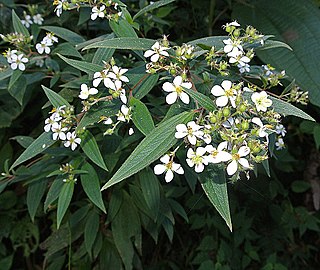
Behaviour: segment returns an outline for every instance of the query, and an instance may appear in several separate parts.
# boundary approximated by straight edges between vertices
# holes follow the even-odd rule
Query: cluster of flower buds
[[[67,163],[66,164],[62,164],[59,170],[61,174],[65,175],[66,173],[67,177],[62,180],[62,181],[66,183],[71,182],[77,183],[77,178],[75,178],[75,173],[76,173],[75,169],[71,164]]]
[[[54,109],[51,113],[51,116],[45,120],[45,124],[44,128],[45,132],[52,132],[52,136],[53,140],[62,140],[64,147],[70,147],[74,151],[81,142],[81,139],[77,135],[75,130],[73,130],[76,119],[73,107],[62,106]]]
[[[52,33],[47,33],[47,34],[43,39],[41,42],[36,44],[36,48],[39,54],[44,54],[42,53],[49,54],[51,52],[51,48],[50,48],[56,41],[56,43],[58,42],[58,38]]]
[[[25,12],[23,13],[24,19],[21,20],[21,23],[27,28],[28,28],[33,24],[42,25],[44,20],[41,14],[39,14],[39,13],[32,16]]]

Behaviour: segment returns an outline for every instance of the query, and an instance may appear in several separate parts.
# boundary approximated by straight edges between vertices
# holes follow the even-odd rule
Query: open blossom
[[[261,93],[256,92],[252,94],[251,99],[255,104],[258,111],[261,111],[266,112],[268,107],[270,107],[272,104],[272,100],[268,99],[268,96],[266,92],[264,91],[259,92]]]
[[[216,105],[220,107],[223,107],[227,105],[229,100],[230,100],[231,105],[235,108],[236,106],[235,101],[237,96],[237,92],[236,90],[232,88],[232,82],[228,80],[224,80],[221,84],[221,87],[220,85],[216,85],[211,89],[211,93],[215,96],[219,98],[216,99]]]
[[[259,137],[266,137],[266,138],[268,142],[268,133],[266,132],[267,128],[265,125],[264,126],[260,118],[256,117],[253,117],[251,121],[257,125],[259,126]]]
[[[224,141],[219,144],[217,148],[216,148],[211,145],[207,145],[205,148],[206,150],[209,154],[206,158],[209,163],[217,163],[229,161],[232,158],[231,154],[223,150],[228,147],[228,142]]]
[[[245,67],[251,60],[250,58],[244,55],[245,56],[240,55],[233,57],[233,56],[229,58],[229,63],[233,64],[236,63],[241,67]]]
[[[170,48],[162,46],[161,46],[159,42],[156,42],[151,48],[151,50],[147,50],[144,54],[145,57],[149,57],[151,56],[150,60],[153,62],[157,62],[161,56],[166,56],[168,57],[169,55],[167,51]]]
[[[66,136],[66,140],[67,139],[64,143],[65,148],[66,147],[70,147],[73,152],[80,143],[81,143],[81,139],[77,137],[75,131],[71,132],[68,132]]]
[[[276,142],[275,141],[276,150],[281,150],[285,148],[285,144],[283,138],[279,137],[278,138]]]
[[[187,157],[186,161],[190,168],[191,167],[195,166],[195,172],[199,173],[203,171],[204,169],[204,165],[208,165],[208,163],[207,158],[203,155],[206,153],[206,149],[203,147],[198,147],[194,152],[192,148],[189,148],[187,152]]]
[[[53,128],[56,123],[62,119],[62,117],[57,113],[55,113],[50,116],[50,117],[45,120],[45,124],[44,128],[45,132],[49,132]]]
[[[29,28],[32,23],[33,25],[33,22],[30,15],[27,15],[24,11],[24,20],[21,20],[21,23],[27,28]]]
[[[25,63],[29,62],[28,61],[28,59],[23,54],[15,55],[17,54],[12,54],[9,62],[9,58],[8,61],[11,65],[11,69],[16,70],[17,68],[22,71],[26,70],[25,69]]]
[[[181,165],[177,163],[173,162],[168,154],[167,154],[160,158],[160,161],[164,164],[157,164],[154,168],[154,172],[157,176],[158,175],[165,173],[165,181],[168,182],[172,181],[172,180],[174,176],[174,172],[178,173],[179,174],[184,174],[184,171]]]
[[[187,125],[183,124],[178,124],[176,127],[177,132],[175,133],[175,137],[179,139],[187,136],[189,142],[193,145],[195,145],[197,141],[197,137],[198,138],[202,139],[203,135],[202,126],[201,126],[197,124],[193,121],[189,122],[188,121]]]
[[[127,98],[125,94],[125,89],[122,88],[122,84],[121,81],[115,81],[114,83],[112,82],[110,83],[109,88],[116,92],[116,96],[119,96],[120,100],[125,104],[127,103]]]
[[[190,100],[189,96],[183,91],[183,87],[184,88],[190,89],[192,87],[192,83],[190,82],[183,82],[183,80],[181,76],[178,76],[174,78],[173,83],[165,82],[162,87],[164,91],[169,92],[169,93],[166,97],[166,102],[169,104],[173,104],[177,99],[179,97],[183,103],[188,104],[189,104]]]
[[[98,18],[96,17],[104,18],[105,14],[104,12],[105,8],[104,4],[103,6],[102,4],[99,9],[97,6],[95,6],[92,8],[91,19],[91,20],[95,20]]]
[[[228,164],[227,168],[227,172],[229,176],[233,175],[237,172],[239,165],[239,164],[243,167],[247,169],[250,168],[250,165],[248,161],[245,157],[250,153],[250,151],[249,147],[245,146],[241,146],[238,151],[237,153],[231,155],[231,159],[229,160],[233,160]]]
[[[42,24],[44,20],[45,19],[43,19],[41,14],[37,14],[33,16],[33,21],[35,24],[42,25]]]
[[[58,38],[52,33],[47,33],[47,34],[43,39],[42,41],[46,43],[49,46],[53,45],[53,43],[58,42]]]
[[[125,76],[123,75],[129,70],[127,69],[121,68],[115,65],[113,66],[112,67],[112,71],[108,73],[108,77],[116,81],[125,82],[129,82],[129,79]]]
[[[239,63],[237,66],[239,68],[239,72],[241,73],[250,72],[250,65],[246,63],[243,65]]]
[[[275,130],[277,134],[281,135],[283,137],[285,136],[287,132],[285,128],[282,124],[279,124],[278,126],[277,124]]]
[[[127,105],[122,105],[119,112],[118,111],[117,117],[117,119],[118,121],[127,122],[125,121],[129,122],[131,118],[131,108],[126,106]]]
[[[36,44],[36,48],[39,54],[43,54],[45,52],[47,54],[49,54],[51,50],[50,47],[50,45],[44,41],[39,42],[41,43]]]
[[[93,82],[93,86],[96,87],[98,87],[101,82],[102,80],[105,86],[105,87],[110,88],[110,84],[111,86],[113,83],[111,79],[107,76],[109,70],[107,69],[106,69],[99,72],[95,72],[93,78],[94,78]]]
[[[239,42],[234,41],[229,38],[230,39],[224,40],[223,41],[224,45],[225,44],[224,48],[224,52],[230,57],[238,57],[238,56],[243,54],[243,48],[239,43]]]
[[[57,1],[56,5],[57,5],[54,11],[55,11],[57,16],[60,17],[63,11],[63,3],[67,1],[68,0],[61,0]]]
[[[62,128],[61,123],[54,123],[53,125],[52,123],[53,139],[54,140],[58,140],[56,139],[65,140],[66,138],[66,134],[64,133],[68,130],[67,127],[63,127]]]
[[[89,95],[94,95],[98,93],[98,90],[95,88],[90,88],[85,84],[81,84],[81,91],[79,97],[81,99],[88,99]]]

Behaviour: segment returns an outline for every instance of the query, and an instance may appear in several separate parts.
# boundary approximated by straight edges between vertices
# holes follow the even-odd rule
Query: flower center
[[[239,160],[240,159],[240,155],[237,153],[236,153],[232,155],[232,158],[235,160]]]
[[[227,97],[231,97],[234,96],[234,92],[232,88],[225,90],[225,94]]]
[[[193,160],[194,164],[198,164],[196,165],[201,164],[202,164],[203,158],[203,157],[199,155],[195,155],[192,159],[192,162]]]
[[[215,150],[211,152],[211,154],[214,158],[215,157],[218,155],[218,151],[216,150]]]
[[[182,93],[183,91],[182,87],[180,86],[176,86],[175,89],[178,95]]]

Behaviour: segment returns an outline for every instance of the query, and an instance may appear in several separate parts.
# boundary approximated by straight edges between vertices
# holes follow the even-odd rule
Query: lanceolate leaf
[[[132,96],[129,103],[132,108],[132,120],[136,127],[145,135],[149,134],[154,128],[154,123],[151,115],[146,105],[137,99],[133,97]]]
[[[17,15],[13,9],[12,12],[12,19],[14,31],[22,34],[26,36],[26,37],[30,37],[30,35],[26,27],[22,24],[20,19]]]
[[[64,184],[63,179],[62,177],[57,177],[52,183],[50,188],[47,194],[44,205],[44,212],[46,212],[49,207],[52,203],[58,199],[60,192]]]
[[[210,111],[212,111],[216,108],[213,102],[210,98],[203,94],[199,92],[197,92],[191,89],[184,89],[185,92],[189,95],[196,101],[198,102],[200,106]]]
[[[46,179],[41,179],[32,183],[28,186],[27,199],[27,204],[29,213],[32,220],[34,223],[34,218],[39,205],[42,198],[45,192],[47,186],[47,182]]]
[[[59,230],[60,225],[65,214],[70,204],[72,197],[74,189],[74,182],[72,181],[71,181],[64,183],[64,184],[59,195],[57,213],[57,227]]]
[[[222,49],[224,46],[223,40],[228,39],[228,37],[226,36],[214,36],[210,37],[207,37],[195,40],[188,42],[188,44],[195,46],[199,44],[199,45],[203,45],[211,47],[213,46],[217,49]]]
[[[111,20],[109,23],[110,26],[112,30],[116,35],[118,37],[138,37],[135,31],[128,21],[124,19],[121,19],[117,22]]]
[[[95,139],[93,135],[87,130],[86,130],[83,137],[82,136],[81,147],[82,149],[88,158],[94,162],[97,165],[103,169],[107,171],[109,171],[108,170],[101,154],[99,148]]]
[[[103,66],[83,61],[69,59],[59,54],[57,54],[60,58],[68,64],[88,74],[92,74],[96,72],[100,72],[103,68]]]
[[[185,123],[191,120],[194,112],[184,112],[180,114],[173,117],[162,123],[146,136],[131,154],[128,158],[110,180],[103,186],[102,190],[106,189],[111,186],[133,175],[149,165],[154,161],[159,158],[163,155],[175,144],[177,140],[174,135],[176,131],[175,126],[181,123]]]
[[[70,106],[70,105],[65,99],[55,92],[48,88],[42,85],[42,87],[46,95],[50,102],[53,106],[53,107],[57,108],[65,105],[66,106]]]
[[[85,42],[85,39],[81,36],[65,28],[54,26],[42,26],[41,28],[54,33],[55,34],[59,37],[69,42],[74,45],[84,42]]]
[[[145,79],[139,84],[137,85],[135,89],[133,89],[133,96],[138,99],[141,99],[150,92],[157,83],[159,78],[159,75],[157,74],[145,74],[147,75]]]
[[[216,167],[218,165],[211,165],[207,167],[205,172],[199,175],[200,182],[203,189],[210,201],[225,221],[231,232],[232,230],[232,225],[230,211],[228,196],[226,180],[225,173],[224,169]]]
[[[94,242],[99,230],[99,217],[98,213],[93,210],[88,215],[85,226],[84,233],[84,240],[85,246],[87,251],[91,258],[92,253],[91,252]]]
[[[14,163],[11,167],[10,170],[24,162],[32,158],[41,153],[46,149],[55,143],[55,142],[52,138],[52,133],[50,132],[44,132],[24,151]]]
[[[108,39],[91,44],[85,47],[84,50],[90,49],[93,48],[110,48],[119,49],[140,50],[146,50],[150,49],[155,42],[154,40],[134,37],[122,37],[118,38]]]
[[[85,192],[91,201],[106,214],[106,210],[102,199],[102,195],[100,189],[100,184],[98,176],[93,167],[88,163],[86,163],[86,164],[82,166],[82,170],[88,171],[88,174],[82,174],[81,177],[81,183]]]
[[[154,2],[151,4],[143,8],[137,13],[135,15],[133,18],[133,20],[135,20],[142,15],[148,12],[158,8],[165,5],[169,4],[175,1],[176,0],[159,0],[161,1]]]

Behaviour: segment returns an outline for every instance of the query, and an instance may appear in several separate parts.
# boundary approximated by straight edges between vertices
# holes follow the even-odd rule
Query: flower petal
[[[250,168],[250,165],[247,159],[243,158],[241,158],[237,161],[245,168]]]
[[[225,90],[229,90],[232,86],[232,82],[228,80],[224,80],[221,84],[221,85]]]
[[[159,164],[155,166],[154,169],[154,173],[157,175],[159,175],[165,172],[167,168],[166,166],[162,164]]]
[[[173,172],[171,171],[173,170],[168,170],[165,175],[165,180],[167,183],[171,181],[172,181],[172,180],[174,176]]]
[[[164,155],[164,156],[160,158],[160,161],[165,164],[168,164],[170,161],[170,156],[168,154]]]
[[[217,96],[215,97],[223,96],[225,95],[225,91],[223,89],[220,85],[215,85],[211,90],[212,95]]]
[[[172,92],[166,96],[166,100],[167,104],[171,105],[172,104],[176,101],[178,96],[177,92]]]
[[[223,107],[227,105],[228,103],[228,97],[226,96],[221,96],[217,98],[216,101],[216,105],[220,107]]]
[[[190,100],[189,96],[185,92],[181,92],[180,94],[180,98],[183,103],[188,104],[189,104]]]
[[[234,159],[227,167],[227,172],[229,176],[230,174],[230,176],[236,173],[237,169],[238,169],[238,165],[236,161]]]
[[[181,85],[183,81],[182,77],[180,76],[176,76],[173,81],[173,84],[176,86],[181,86]]]
[[[162,87],[163,90],[167,92],[175,92],[176,89],[175,88],[173,84],[169,82],[165,82]]]

